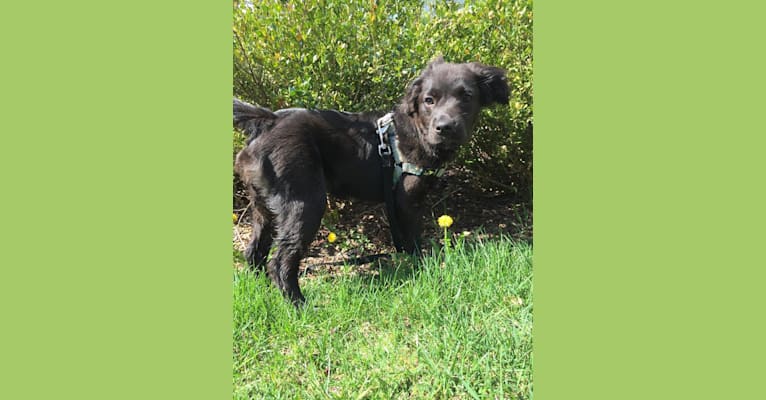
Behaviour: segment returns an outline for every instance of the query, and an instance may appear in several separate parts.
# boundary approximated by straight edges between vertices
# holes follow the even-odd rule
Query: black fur
[[[237,156],[235,169],[247,187],[251,202],[253,226],[253,236],[245,255],[251,267],[263,267],[270,249],[274,244],[276,251],[266,267],[270,278],[296,306],[304,300],[298,284],[299,264],[319,228],[325,209],[327,192],[338,197],[383,202],[382,183],[383,179],[377,147],[378,141],[375,131],[375,121],[387,112],[349,113],[327,110],[287,109],[274,112],[234,99],[233,107],[234,125],[248,136],[247,145]],[[399,150],[408,162],[426,168],[439,168],[454,157],[459,146],[468,140],[481,108],[493,103],[508,104],[509,89],[504,70],[478,63],[452,64],[437,58],[410,84],[402,101],[393,111]],[[405,174],[394,189],[397,220],[403,235],[406,252],[416,252],[420,245],[422,201],[435,178]]]

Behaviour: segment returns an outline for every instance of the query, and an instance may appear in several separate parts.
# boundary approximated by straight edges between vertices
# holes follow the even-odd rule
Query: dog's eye
[[[424,98],[424,102],[428,105],[432,105],[434,104],[434,100],[433,97],[428,96]]]

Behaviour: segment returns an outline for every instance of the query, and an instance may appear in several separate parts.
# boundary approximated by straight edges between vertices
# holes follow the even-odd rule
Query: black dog
[[[460,145],[469,139],[480,109],[493,103],[508,104],[509,89],[504,70],[477,63],[453,64],[437,58],[409,86],[401,103],[390,112],[348,113],[328,110],[286,109],[275,112],[234,99],[233,107],[234,126],[248,135],[247,146],[237,155],[235,169],[247,187],[252,209],[253,235],[245,254],[250,266],[263,266],[272,244],[276,242],[276,252],[268,263],[268,274],[284,295],[297,305],[304,301],[298,282],[299,263],[317,232],[325,210],[327,193],[340,197],[381,202],[386,198],[384,182],[391,182],[393,189],[390,223],[398,228],[394,235],[396,245],[409,253],[418,251],[421,229],[421,202],[443,166],[454,157]],[[383,166],[387,151],[392,151],[397,166],[395,176]]]

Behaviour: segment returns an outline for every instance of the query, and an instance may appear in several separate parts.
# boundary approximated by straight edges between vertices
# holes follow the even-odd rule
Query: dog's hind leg
[[[297,306],[304,302],[304,298],[299,287],[298,278],[300,261],[305,255],[320,226],[322,216],[326,206],[326,195],[323,189],[319,190],[314,187],[282,205],[280,212],[276,217],[276,252],[268,264],[268,272],[272,280],[280,289],[285,297]]]
[[[273,216],[264,203],[255,193],[251,187],[250,192],[251,203],[250,203],[252,219],[252,226],[253,230],[251,239],[245,251],[245,257],[251,270],[265,270],[266,259],[271,248],[273,240],[274,232]]]

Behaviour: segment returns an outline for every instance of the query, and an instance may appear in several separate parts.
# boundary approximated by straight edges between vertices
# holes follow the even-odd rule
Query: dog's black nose
[[[448,134],[454,130],[454,123],[445,121],[441,121],[436,123],[435,128],[436,132],[442,135],[447,134]]]

